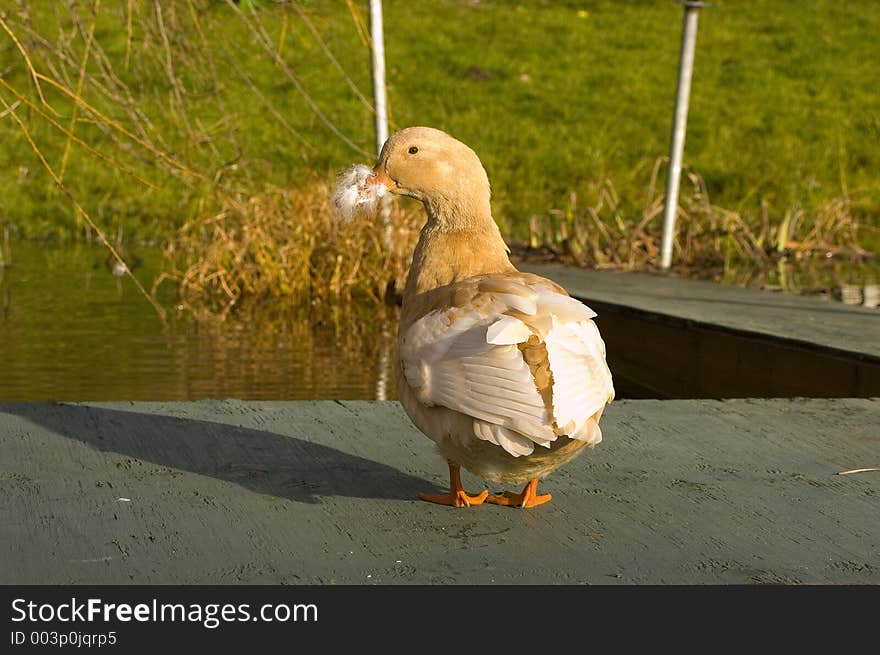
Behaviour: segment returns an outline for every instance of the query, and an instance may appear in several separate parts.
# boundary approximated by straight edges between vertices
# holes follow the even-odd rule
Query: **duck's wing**
[[[594,444],[602,440],[597,420],[606,404],[615,398],[611,374],[606,362],[605,345],[594,322],[590,320],[564,322],[553,316],[551,329],[545,336],[544,340],[553,377],[552,386],[552,401],[554,417],[559,433]]]
[[[402,335],[399,353],[405,377],[421,402],[427,405],[441,405],[474,418],[474,436],[499,445],[515,457],[532,453],[536,444],[547,447],[562,434],[596,443],[601,437],[592,417],[609,399],[610,374],[604,360],[604,346],[591,319],[596,313],[539,278],[487,276],[469,293],[464,293],[457,304],[425,314]],[[602,397],[602,401],[590,414],[583,414]],[[588,379],[595,374],[598,380]]]

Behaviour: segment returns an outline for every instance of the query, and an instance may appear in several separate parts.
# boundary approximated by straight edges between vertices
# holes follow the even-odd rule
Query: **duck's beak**
[[[383,185],[388,191],[393,192],[397,190],[398,186],[397,182],[390,177],[387,172],[384,165],[380,163],[375,167],[370,175],[365,179],[365,186]]]

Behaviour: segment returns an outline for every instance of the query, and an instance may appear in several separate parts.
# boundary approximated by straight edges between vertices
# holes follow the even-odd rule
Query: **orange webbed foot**
[[[517,493],[506,491],[501,494],[488,497],[485,501],[494,504],[504,506],[516,506],[524,508],[532,507],[549,502],[552,498],[551,494],[537,495],[537,488],[538,480],[533,478],[526,486],[521,493]]]
[[[445,494],[432,494],[420,493],[419,498],[429,502],[456,507],[466,507],[480,505],[488,498],[488,490],[484,490],[479,494],[475,496],[468,495],[463,489],[456,491],[451,491]]]
[[[419,498],[428,502],[460,508],[481,505],[488,498],[488,490],[484,490],[475,496],[471,496],[464,491],[461,481],[460,474],[460,468],[456,465],[449,463],[450,483],[450,492],[445,494],[432,494],[420,493]]]

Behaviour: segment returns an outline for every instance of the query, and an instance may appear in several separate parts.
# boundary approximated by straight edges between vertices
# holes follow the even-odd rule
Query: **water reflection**
[[[268,303],[248,313],[220,321],[195,321],[190,314],[172,311],[165,326],[127,277],[114,276],[104,263],[105,252],[92,246],[56,247],[21,242],[16,244],[14,265],[3,271],[0,289],[4,309],[0,326],[0,351],[4,368],[0,380],[0,400],[180,400],[233,397],[244,399],[350,399],[395,398],[389,369],[398,309],[391,307],[334,307],[291,316]],[[135,272],[148,288],[160,265],[159,253],[144,252],[142,264]],[[165,306],[173,306],[173,297],[163,298]]]

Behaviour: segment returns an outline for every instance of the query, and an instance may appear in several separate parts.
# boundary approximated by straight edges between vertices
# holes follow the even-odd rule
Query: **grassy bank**
[[[0,35],[0,113],[16,105],[0,122],[0,219],[17,235],[67,238],[91,234],[90,220],[114,238],[173,241],[180,227],[224,215],[224,207],[276,188],[302,190],[307,198],[348,163],[372,160],[372,121],[365,2],[227,2],[205,0],[105,2],[7,3]],[[666,153],[680,36],[681,7],[673,2],[415,2],[385,0],[389,92],[393,127],[424,123],[446,129],[476,148],[492,178],[496,218],[512,240],[555,243],[585,263],[619,263],[634,252],[642,264],[652,256],[659,218],[656,162]],[[701,218],[697,231],[682,235],[682,253],[699,237],[713,257],[750,257],[749,251],[783,249],[821,236],[827,246],[859,244],[877,250],[880,209],[880,72],[875,64],[880,11],[872,0],[789,2],[716,1],[701,17],[685,162],[694,176],[682,200],[689,215]],[[59,192],[47,164],[67,189]],[[46,160],[41,163],[24,131]]]

